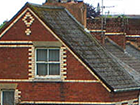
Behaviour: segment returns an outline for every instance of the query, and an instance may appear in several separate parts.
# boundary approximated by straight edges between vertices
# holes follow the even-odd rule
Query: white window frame
[[[138,104],[139,105],[140,105],[140,94],[139,92]]]
[[[48,79],[46,78],[51,79],[51,78],[54,79],[58,79],[59,78],[60,80],[61,76],[61,57],[60,48],[35,48],[35,78],[44,78]],[[60,67],[59,67],[60,69],[59,73],[60,71],[59,75],[49,75],[41,76],[37,75],[37,63],[47,63],[45,64],[49,63],[47,64],[51,63],[55,63],[54,64],[58,63]],[[49,49],[58,49],[59,51],[59,61],[58,62],[56,61],[46,61],[48,62],[37,61],[37,50],[39,49],[46,49],[47,51],[47,56],[50,56],[49,55]],[[46,57],[48,58],[50,57]],[[48,68],[48,70],[49,70],[49,69]],[[47,72],[48,72],[48,71],[47,70]]]
[[[15,90],[11,89],[6,89],[8,90],[4,89],[6,90],[1,90],[1,105],[3,105],[3,92],[6,91],[13,91],[14,93],[14,105],[15,105]]]

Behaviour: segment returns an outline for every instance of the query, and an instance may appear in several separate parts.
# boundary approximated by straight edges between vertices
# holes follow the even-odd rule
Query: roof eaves
[[[36,6],[35,7],[48,9],[64,9],[66,7],[60,6],[55,6],[43,5],[32,3],[28,3],[26,4],[30,7]]]
[[[110,90],[116,92],[114,91],[119,89],[115,89],[111,86],[99,75],[98,74],[92,67],[90,67],[91,66],[87,63],[86,62],[84,59],[81,58],[83,57],[78,56],[80,55],[76,53],[70,45],[59,36],[58,37],[73,51],[73,53],[75,53],[83,62],[84,64],[88,66],[95,74],[96,75],[100,78],[100,79]],[[69,11],[63,8],[55,8],[58,9],[64,9],[66,12],[70,17],[71,18],[77,23],[79,24],[77,25],[79,25],[81,30],[85,33],[87,34],[88,37],[89,35],[90,39],[95,40],[92,36],[84,31],[84,27],[68,12]],[[55,31],[53,31],[53,28],[41,17],[40,16],[33,6],[37,6],[35,5],[32,6],[32,5],[33,4],[29,5],[33,11],[34,12],[35,12],[38,17],[48,26],[49,26],[50,29],[57,35]],[[47,9],[53,9],[53,7],[48,8],[50,7],[47,6],[46,8],[46,6],[36,5]],[[123,90],[125,89],[120,89]]]
[[[132,87],[134,88],[130,88],[120,89],[114,89],[114,92],[120,92],[129,91],[140,90],[140,87]]]

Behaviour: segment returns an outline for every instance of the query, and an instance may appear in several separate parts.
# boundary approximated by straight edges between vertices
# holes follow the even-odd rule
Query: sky
[[[114,15],[117,14],[125,14],[140,15],[140,8],[139,3],[140,5],[140,0],[103,0],[103,4],[105,6],[110,8],[105,8],[104,10],[104,14],[107,14],[109,10],[109,13]],[[45,2],[45,0],[0,0],[0,24],[2,24],[5,20],[9,20],[23,7],[26,2],[34,3],[39,4],[41,4]],[[83,1],[93,5],[95,8],[99,2],[101,7],[101,2],[102,0],[85,0]]]

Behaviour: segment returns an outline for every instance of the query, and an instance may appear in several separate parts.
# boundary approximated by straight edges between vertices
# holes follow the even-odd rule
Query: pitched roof
[[[111,40],[107,38],[105,42],[105,46],[108,51],[116,58],[121,65],[125,67],[126,71],[128,71],[129,74],[139,83],[140,83],[140,60],[136,59],[133,55],[132,57],[128,52],[123,51],[123,49],[122,49],[118,46]]]
[[[112,57],[108,52],[108,51],[101,46],[94,37],[92,37],[89,33],[85,32],[83,26],[77,22],[77,21],[64,7],[46,6],[31,4],[27,3],[25,6],[25,7],[29,7],[48,27],[66,44],[85,64],[113,91],[116,90],[116,91],[123,90],[139,89],[140,88],[139,86],[129,73],[124,69],[124,67],[119,64],[117,60]]]
[[[131,42],[129,43],[127,43],[126,46],[126,51],[133,56],[139,60],[140,60],[140,46],[139,48],[136,44],[135,46],[135,43]]]

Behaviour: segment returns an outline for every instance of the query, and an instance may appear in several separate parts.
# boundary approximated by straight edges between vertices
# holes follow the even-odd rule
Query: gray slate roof
[[[127,52],[123,51],[123,49],[122,49],[118,46],[113,41],[109,39],[106,39],[105,44],[106,49],[115,57],[118,61],[128,72],[138,83],[139,85],[140,83],[140,60],[139,60],[133,56],[131,55]],[[126,49],[128,47],[127,45]],[[134,48],[133,51],[135,51]]]
[[[139,60],[140,60],[140,49],[137,48],[129,43],[127,43],[126,46],[126,51],[133,56]],[[140,65],[140,64],[139,63],[139,65]]]
[[[46,6],[31,4],[27,3],[24,7],[24,8],[28,7],[37,14],[42,21],[53,30],[64,43],[81,59],[101,80],[113,91],[119,89],[123,89],[128,90],[133,88],[134,89],[139,88],[138,84],[136,82],[132,77],[124,68],[124,67],[119,64],[117,60],[112,57],[111,54],[109,54],[107,50],[102,47],[97,41],[97,40],[88,33],[84,31],[84,29],[76,20],[64,7]]]
[[[29,4],[28,5],[48,26],[58,35],[59,39],[60,38],[73,50],[84,63],[88,65],[91,69],[107,86],[113,90],[115,89],[119,89],[134,88],[138,87],[137,83],[136,82],[131,76],[113,57],[99,44],[95,38],[94,38],[89,34],[85,32],[83,27],[79,24],[65,8],[61,7],[55,7],[45,6]]]

